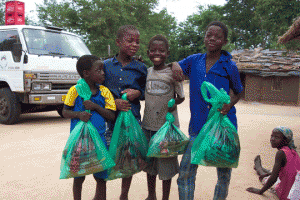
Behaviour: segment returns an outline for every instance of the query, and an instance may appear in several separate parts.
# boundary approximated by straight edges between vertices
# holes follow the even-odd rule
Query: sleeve
[[[230,87],[236,95],[237,94],[238,94],[242,92],[243,90],[243,88],[240,77],[240,74],[235,63],[236,62],[231,61],[230,63],[229,61],[230,71],[229,75],[230,81]]]
[[[105,99],[105,109],[109,109],[115,111],[116,111],[116,106],[114,98],[112,94],[108,88],[104,86],[101,85],[100,88],[101,94]]]
[[[184,81],[180,82],[175,81],[174,84],[175,82],[175,93],[181,98],[185,98],[185,96],[183,88],[183,82]]]
[[[138,85],[139,89],[138,89],[141,93],[141,97],[140,95],[139,100],[145,100],[145,89],[146,85],[147,73],[147,69],[146,65],[143,64],[142,67],[142,71],[141,69],[142,74],[140,78],[138,80]]]
[[[190,78],[190,73],[191,69],[190,71],[192,64],[192,62],[193,58],[192,60],[193,56],[192,58],[193,54],[192,56],[188,56],[188,57],[178,62],[183,71],[184,74]]]
[[[75,105],[75,101],[78,96],[78,94],[76,90],[75,86],[72,86],[69,90],[68,92],[65,100],[64,103],[66,106],[73,107]]]

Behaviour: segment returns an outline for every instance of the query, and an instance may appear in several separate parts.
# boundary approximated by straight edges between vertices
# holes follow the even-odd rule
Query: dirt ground
[[[60,118],[56,112],[46,112],[42,113],[23,115],[19,123],[12,126],[0,125],[0,173],[1,177],[0,186],[0,200],[6,200],[10,199],[19,200],[29,199],[50,200],[65,200],[72,199],[72,179],[63,180],[59,180],[60,164],[62,151],[69,135],[69,120]],[[300,112],[300,107],[293,107],[274,105],[269,105],[252,102],[252,103],[240,101],[237,105],[238,131],[241,144],[241,151],[240,160],[238,168],[233,169],[228,199],[231,200],[251,199],[256,200],[273,200],[277,199],[272,193],[268,192],[261,196],[246,192],[246,188],[251,186],[260,188],[262,187],[253,168],[253,160],[256,155],[260,154],[265,168],[272,169],[276,149],[271,148],[269,140],[272,129],[278,125],[282,125],[290,127],[294,133],[295,142],[296,146],[300,146],[300,134],[299,130]],[[215,185],[217,180],[216,168],[199,166],[196,181],[195,199],[200,200],[212,199]],[[146,174],[143,172],[134,175],[129,195],[129,200],[144,200],[147,196]],[[189,109],[188,86],[186,82],[185,85],[186,101],[179,106],[179,114],[182,131],[188,135],[188,126],[190,115]],[[118,200],[120,193],[121,179],[107,182],[107,199],[114,200]],[[83,200],[88,199],[92,199],[95,191],[95,182],[92,176],[87,176],[83,186]],[[177,180],[177,176],[173,178],[170,199],[172,200],[178,200]],[[157,197],[161,200],[162,192],[161,181],[157,181]]]

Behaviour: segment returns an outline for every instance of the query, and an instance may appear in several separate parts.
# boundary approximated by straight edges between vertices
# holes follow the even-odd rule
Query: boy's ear
[[[228,41],[228,39],[225,39],[224,42],[223,46],[227,45]]]
[[[120,38],[117,38],[115,41],[117,46],[120,47]]]
[[[88,71],[87,70],[83,70],[83,76],[85,77],[89,76]]]

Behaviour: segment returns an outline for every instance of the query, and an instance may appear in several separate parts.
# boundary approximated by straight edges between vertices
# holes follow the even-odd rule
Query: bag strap
[[[77,82],[77,84],[75,86],[77,92],[80,97],[84,99],[84,101],[89,100],[90,100],[90,99],[92,95],[92,93],[89,86],[84,79],[79,79]]]

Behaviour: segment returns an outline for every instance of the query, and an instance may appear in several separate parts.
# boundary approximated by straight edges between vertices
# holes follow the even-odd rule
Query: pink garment
[[[275,189],[278,196],[280,200],[288,200],[288,198],[289,192],[295,180],[295,178],[298,170],[299,172],[300,168],[300,158],[296,151],[286,146],[285,146],[280,149],[285,153],[287,161],[286,165],[280,170],[279,175],[280,182]]]

